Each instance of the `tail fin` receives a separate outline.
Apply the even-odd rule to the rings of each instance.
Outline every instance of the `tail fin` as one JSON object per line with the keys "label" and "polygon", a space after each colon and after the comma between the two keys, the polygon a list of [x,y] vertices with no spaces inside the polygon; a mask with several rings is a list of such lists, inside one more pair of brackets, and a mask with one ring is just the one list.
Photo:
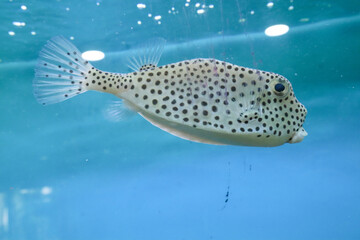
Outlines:
{"label": "tail fin", "polygon": [[57,36],[48,41],[41,51],[39,55],[38,63],[35,70],[35,78],[33,82],[34,94],[35,97],[40,104],[46,105],[61,102],[86,91],[85,82],[86,75],[93,66],[81,57],[81,52],[71,43],[62,36]]}

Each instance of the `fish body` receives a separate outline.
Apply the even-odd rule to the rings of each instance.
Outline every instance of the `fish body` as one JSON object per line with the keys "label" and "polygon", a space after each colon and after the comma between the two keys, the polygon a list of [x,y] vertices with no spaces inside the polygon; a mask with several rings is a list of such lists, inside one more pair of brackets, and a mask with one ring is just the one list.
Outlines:
{"label": "fish body", "polygon": [[[287,142],[292,143],[301,141],[306,134],[302,126],[307,113],[306,108],[296,99],[290,82],[284,77],[278,74],[243,67],[215,59],[192,59],[157,67],[157,62],[136,61],[135,68],[139,70],[125,74],[104,72],[95,68],[81,58],[78,50],[64,39],[60,38],[50,41],[42,50],[34,84],[36,98],[42,103],[52,103],[62,101],[85,91],[92,90],[110,93],[124,100],[127,105],[154,125],[176,136],[193,141],[210,144],[254,146],[278,146]],[[64,80],[70,86],[59,85],[55,88],[56,79]],[[67,58],[63,61],[59,61],[58,56]]]}

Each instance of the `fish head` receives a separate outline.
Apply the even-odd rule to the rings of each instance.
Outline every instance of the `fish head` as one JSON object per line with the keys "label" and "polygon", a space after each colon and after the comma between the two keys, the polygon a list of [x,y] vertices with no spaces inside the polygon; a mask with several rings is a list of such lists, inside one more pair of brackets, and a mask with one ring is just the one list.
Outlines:
{"label": "fish head", "polygon": [[266,130],[273,140],[277,138],[276,140],[291,143],[296,143],[301,142],[307,133],[303,127],[307,113],[306,107],[296,99],[293,88],[289,80],[282,76],[277,74],[272,74],[269,79],[268,77],[264,84],[264,90],[261,94],[261,101],[260,105],[261,111],[260,113],[263,120],[263,124],[266,128]]}

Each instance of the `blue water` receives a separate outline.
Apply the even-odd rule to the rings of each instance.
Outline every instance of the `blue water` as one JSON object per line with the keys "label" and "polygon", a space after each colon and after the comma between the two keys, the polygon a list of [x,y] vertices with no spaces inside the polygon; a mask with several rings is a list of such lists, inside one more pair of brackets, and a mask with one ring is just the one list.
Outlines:
{"label": "blue water", "polygon": [[[65,0],[34,1],[2,0],[0,6],[0,240],[49,240],[179,239],[360,239],[360,60],[360,5],[358,1],[275,1],[272,8],[267,7],[267,1],[218,0],[208,1],[190,1],[188,8],[185,0],[162,1],[88,0],[75,1]],[[38,53],[47,40],[56,35],[64,35],[82,50],[99,50],[104,52],[106,57],[93,65],[106,71],[127,72],[125,53],[147,39],[163,36],[168,42],[159,64],[200,57],[212,57],[244,66],[275,72],[286,76],[292,83],[297,97],[307,108],[308,114],[304,127],[309,134],[301,143],[269,148],[206,145],[179,139],[155,127],[136,114],[116,123],[107,121],[103,113],[107,104],[116,98],[110,95],[93,92],[86,93],[65,102],[45,107],[38,104],[32,94],[32,81]],[[290,31],[282,36],[270,38],[264,34],[265,27],[280,23],[290,25]],[[137,9],[137,3],[147,4],[145,9]],[[202,8],[206,11],[202,15],[196,11]]]}

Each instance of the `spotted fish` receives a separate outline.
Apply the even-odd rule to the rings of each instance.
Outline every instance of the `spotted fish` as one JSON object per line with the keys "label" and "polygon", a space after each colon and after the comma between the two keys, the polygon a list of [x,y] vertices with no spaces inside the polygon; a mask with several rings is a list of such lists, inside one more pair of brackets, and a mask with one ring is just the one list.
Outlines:
{"label": "spotted fish", "polygon": [[71,43],[62,37],[55,37],[48,41],[41,51],[35,72],[34,87],[34,94],[39,103],[44,105],[60,102],[90,90],[111,93],[123,100],[125,104],[138,113],[154,125],[176,136],[192,141],[211,144],[228,145],[259,146],[277,146],[286,143],[296,143],[301,141],[307,134],[303,127],[304,122],[307,112],[306,108],[297,100],[290,82],[284,77],[278,74],[239,66],[226,62],[214,59],[195,59],[182,61],[162,66],[157,66],[165,41],[160,39],[153,44],[139,49],[129,61],[129,65],[134,71],[126,74],[105,72],[95,68],[81,57],[81,52]]}

